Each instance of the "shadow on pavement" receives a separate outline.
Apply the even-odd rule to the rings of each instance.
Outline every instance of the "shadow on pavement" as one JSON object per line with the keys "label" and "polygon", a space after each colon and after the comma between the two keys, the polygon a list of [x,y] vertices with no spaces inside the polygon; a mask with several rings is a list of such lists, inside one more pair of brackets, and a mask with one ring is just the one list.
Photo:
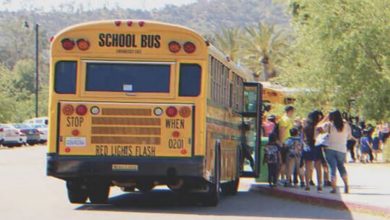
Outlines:
{"label": "shadow on pavement", "polygon": [[352,219],[351,214],[347,211],[343,211],[331,209],[299,203],[289,200],[279,199],[263,195],[259,193],[250,191],[240,192],[235,196],[222,196],[218,207],[203,207],[196,197],[189,195],[185,196],[181,196],[168,190],[155,190],[147,194],[135,193],[126,193],[110,198],[108,205],[94,205],[88,204],[78,207],[77,210],[83,210],[123,212],[136,212],[159,213],[170,214],[168,213],[185,214],[228,216],[255,217],[299,218],[314,219]]}

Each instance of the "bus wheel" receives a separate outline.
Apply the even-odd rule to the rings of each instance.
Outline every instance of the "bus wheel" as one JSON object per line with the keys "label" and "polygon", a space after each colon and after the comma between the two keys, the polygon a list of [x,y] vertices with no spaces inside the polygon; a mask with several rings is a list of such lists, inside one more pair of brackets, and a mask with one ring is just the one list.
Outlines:
{"label": "bus wheel", "polygon": [[150,192],[155,186],[152,182],[148,183],[150,182],[144,182],[146,183],[141,183],[136,186],[136,188],[140,191],[144,193]]}
{"label": "bus wheel", "polygon": [[68,195],[68,198],[71,203],[78,204],[84,204],[88,198],[86,189],[84,187],[81,181],[67,181],[66,183]]}
{"label": "bus wheel", "polygon": [[240,179],[238,178],[234,180],[223,184],[221,184],[221,190],[224,195],[236,195],[238,191]]}
{"label": "bus wheel", "polygon": [[220,145],[216,146],[215,154],[214,173],[214,181],[213,183],[209,182],[208,185],[208,191],[203,199],[203,204],[207,206],[217,206],[220,198],[220,186],[221,188],[220,181],[221,174],[220,171],[221,168],[220,163],[220,150],[219,146]]}
{"label": "bus wheel", "polygon": [[93,204],[105,204],[109,201],[108,200],[110,189],[110,185],[109,183],[101,182],[97,182],[95,183],[90,183],[88,187],[88,193],[90,201]]}

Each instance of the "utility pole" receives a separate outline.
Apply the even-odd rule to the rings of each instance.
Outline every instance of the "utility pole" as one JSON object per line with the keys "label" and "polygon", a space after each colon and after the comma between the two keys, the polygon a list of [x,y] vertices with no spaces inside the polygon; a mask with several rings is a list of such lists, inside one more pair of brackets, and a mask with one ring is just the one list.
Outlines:
{"label": "utility pole", "polygon": [[[35,117],[38,117],[39,115],[39,96],[38,98],[39,90],[39,25],[37,22],[34,27],[35,35]],[[30,26],[28,22],[26,20],[24,23],[24,27],[27,28],[31,27]]]}

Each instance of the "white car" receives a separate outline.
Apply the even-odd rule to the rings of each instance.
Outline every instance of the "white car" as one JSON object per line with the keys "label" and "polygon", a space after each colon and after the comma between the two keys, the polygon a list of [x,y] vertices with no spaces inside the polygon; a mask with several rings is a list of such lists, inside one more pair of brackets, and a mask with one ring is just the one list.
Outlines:
{"label": "white car", "polygon": [[34,118],[24,121],[25,124],[29,124],[34,126],[37,125],[43,125],[47,126],[48,124],[48,117],[37,117],[39,118]]}
{"label": "white car", "polygon": [[2,140],[1,144],[6,147],[22,146],[23,145],[27,142],[27,138],[25,134],[21,133],[18,129],[14,128],[11,124],[0,124],[0,130],[2,134]]}
{"label": "white car", "polygon": [[34,124],[36,125],[31,125],[40,132],[40,143],[42,143],[42,144],[47,142],[48,134],[48,129],[47,125],[39,124]]}

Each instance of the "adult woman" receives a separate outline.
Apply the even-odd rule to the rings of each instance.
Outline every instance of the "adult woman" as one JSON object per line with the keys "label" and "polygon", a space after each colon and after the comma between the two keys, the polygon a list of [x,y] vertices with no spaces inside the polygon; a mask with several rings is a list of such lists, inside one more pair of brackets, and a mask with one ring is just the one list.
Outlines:
{"label": "adult woman", "polygon": [[331,112],[327,118],[325,118],[324,122],[319,124],[317,128],[319,132],[327,132],[328,134],[327,142],[325,150],[325,156],[330,168],[331,178],[331,182],[332,188],[331,193],[336,193],[336,185],[337,181],[336,176],[336,168],[337,168],[343,180],[344,184],[344,192],[347,193],[349,192],[347,171],[346,172],[345,164],[344,166],[347,150],[346,144],[348,139],[350,139],[352,135],[350,125],[342,119],[342,116],[339,110],[336,110]]}
{"label": "adult woman", "polygon": [[313,167],[313,163],[314,161],[314,166],[316,170],[317,176],[317,190],[322,192],[322,158],[323,158],[321,149],[316,147],[315,146],[315,129],[317,125],[323,118],[323,113],[317,110],[310,113],[309,114],[307,119],[303,127],[303,139],[305,144],[302,156],[305,164],[305,181],[306,185],[305,190],[308,191],[310,190],[310,180],[312,179]]}

